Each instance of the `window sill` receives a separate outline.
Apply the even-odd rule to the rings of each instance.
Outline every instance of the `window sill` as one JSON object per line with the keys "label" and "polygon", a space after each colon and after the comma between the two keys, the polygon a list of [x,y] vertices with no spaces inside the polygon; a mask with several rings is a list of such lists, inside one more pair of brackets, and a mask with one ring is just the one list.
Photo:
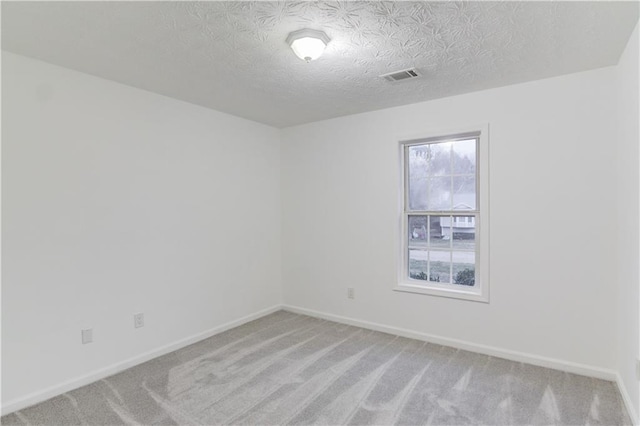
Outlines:
{"label": "window sill", "polygon": [[392,289],[395,291],[443,297],[459,299],[485,303],[489,303],[489,299],[488,294],[483,294],[476,292],[453,289],[421,285],[417,285],[406,283],[401,283]]}

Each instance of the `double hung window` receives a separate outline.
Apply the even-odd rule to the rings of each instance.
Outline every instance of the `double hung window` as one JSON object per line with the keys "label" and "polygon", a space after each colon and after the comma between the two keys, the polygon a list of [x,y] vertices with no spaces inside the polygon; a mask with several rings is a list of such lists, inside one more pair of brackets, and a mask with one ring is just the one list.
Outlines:
{"label": "double hung window", "polygon": [[400,290],[482,301],[488,301],[488,240],[486,218],[488,198],[486,189],[488,177],[488,159],[483,157],[488,155],[486,131],[470,132],[401,142],[403,175],[402,244],[400,284],[395,289]]}

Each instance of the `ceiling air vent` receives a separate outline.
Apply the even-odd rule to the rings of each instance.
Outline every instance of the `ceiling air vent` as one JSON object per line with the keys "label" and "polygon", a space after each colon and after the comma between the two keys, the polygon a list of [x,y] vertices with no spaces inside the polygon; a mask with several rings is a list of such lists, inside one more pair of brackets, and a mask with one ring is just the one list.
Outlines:
{"label": "ceiling air vent", "polygon": [[421,76],[414,67],[409,69],[393,72],[379,76],[388,81],[393,82],[415,78]]}

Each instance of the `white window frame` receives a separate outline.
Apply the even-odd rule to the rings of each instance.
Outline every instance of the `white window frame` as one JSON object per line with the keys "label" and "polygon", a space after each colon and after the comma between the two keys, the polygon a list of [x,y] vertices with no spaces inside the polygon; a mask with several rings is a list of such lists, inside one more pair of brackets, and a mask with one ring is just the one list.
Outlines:
{"label": "white window frame", "polygon": [[[400,188],[399,204],[400,228],[398,270],[398,283],[393,290],[397,291],[460,299],[488,303],[489,299],[489,128],[488,124],[483,124],[428,132],[412,137],[399,138]],[[425,144],[431,142],[461,139],[465,137],[478,137],[478,143],[476,153],[476,177],[477,207],[475,215],[476,219],[476,247],[475,284],[471,289],[461,285],[445,284],[439,284],[434,282],[417,280],[409,277],[408,258],[409,247],[408,234],[408,219],[410,215],[423,214],[422,212],[410,211],[408,207],[408,168],[406,162],[406,151],[408,146]],[[460,211],[460,215],[465,215],[465,211]],[[437,214],[435,211],[427,214]]]}

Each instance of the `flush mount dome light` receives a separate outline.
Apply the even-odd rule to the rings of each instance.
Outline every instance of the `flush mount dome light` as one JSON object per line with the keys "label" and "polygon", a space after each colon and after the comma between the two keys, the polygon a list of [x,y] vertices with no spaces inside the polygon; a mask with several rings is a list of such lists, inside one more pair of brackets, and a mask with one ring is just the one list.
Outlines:
{"label": "flush mount dome light", "polygon": [[317,59],[323,52],[330,39],[324,32],[310,29],[302,29],[290,33],[286,40],[296,55],[307,62]]}

